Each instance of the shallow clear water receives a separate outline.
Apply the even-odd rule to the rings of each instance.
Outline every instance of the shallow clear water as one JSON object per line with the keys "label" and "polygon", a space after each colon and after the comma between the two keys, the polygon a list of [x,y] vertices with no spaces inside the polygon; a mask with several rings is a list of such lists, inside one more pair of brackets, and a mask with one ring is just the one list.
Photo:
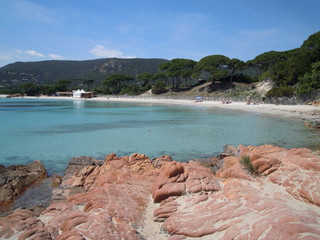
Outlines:
{"label": "shallow clear water", "polygon": [[195,106],[171,106],[152,104],[141,104],[85,101],[81,100],[64,101],[60,100],[0,99],[0,132],[1,136],[0,147],[0,163],[6,166],[14,164],[25,164],[37,159],[42,161],[50,173],[63,174],[69,160],[75,156],[85,155],[104,160],[106,154],[113,152],[120,156],[127,155],[135,152],[147,154],[151,159],[166,154],[171,155],[176,161],[186,161],[191,159],[212,156],[222,151],[224,144],[230,144],[236,146],[240,144],[249,145],[274,144],[288,148],[295,147],[315,147],[315,143],[320,143],[319,133],[303,126],[301,121],[267,116],[259,114]]}

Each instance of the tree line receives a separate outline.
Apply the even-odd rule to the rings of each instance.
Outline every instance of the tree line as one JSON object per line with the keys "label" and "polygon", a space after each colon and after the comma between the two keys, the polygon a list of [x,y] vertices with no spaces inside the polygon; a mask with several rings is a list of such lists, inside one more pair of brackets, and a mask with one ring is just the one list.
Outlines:
{"label": "tree line", "polygon": [[[274,82],[274,88],[266,94],[270,97],[275,96],[277,97],[299,95],[305,94],[320,89],[320,31],[308,37],[299,48],[287,51],[270,51],[257,56],[252,60],[245,62],[235,58],[230,58],[223,55],[211,55],[203,58],[197,62],[190,59],[176,58],[158,65],[159,73],[150,73],[146,72],[133,76],[117,73],[110,75],[103,80],[101,85],[91,88],[95,81],[91,79],[85,79],[76,85],[69,80],[58,80],[55,84],[49,85],[39,85],[32,83],[25,83],[20,85],[20,91],[28,95],[43,94],[53,94],[58,91],[65,91],[75,88],[84,87],[88,90],[93,90],[98,93],[107,94],[120,94],[137,95],[150,90],[156,94],[160,94],[172,89],[188,89],[204,82],[240,82],[249,83],[269,79]],[[251,73],[248,73],[247,69],[252,69]]]}
{"label": "tree line", "polygon": [[277,97],[299,95],[307,94],[320,89],[320,32],[311,35],[304,41],[300,48],[292,49],[294,50],[280,52],[274,51],[267,52],[258,56],[247,63],[261,71],[260,75],[260,79],[270,78],[276,86],[266,95],[270,97],[274,96]]}

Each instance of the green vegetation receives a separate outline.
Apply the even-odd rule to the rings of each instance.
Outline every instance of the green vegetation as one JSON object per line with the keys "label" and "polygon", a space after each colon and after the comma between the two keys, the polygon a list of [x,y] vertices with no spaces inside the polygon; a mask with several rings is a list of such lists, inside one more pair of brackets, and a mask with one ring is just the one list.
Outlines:
{"label": "green vegetation", "polygon": [[252,162],[249,156],[242,156],[240,160],[240,163],[244,168],[245,169],[250,173],[256,175],[258,175],[258,173],[254,166],[253,167]]}
{"label": "green vegetation", "polygon": [[[158,65],[168,60],[162,59],[126,59],[108,58],[106,59],[101,59],[82,61],[63,61],[59,60],[32,62],[18,62],[4,66],[5,67],[0,68],[0,85],[7,88],[15,87],[26,81],[41,85],[48,84],[55,84],[57,80],[64,79],[70,80],[74,86],[83,85],[85,88],[88,84],[93,88],[101,86],[103,81],[110,75],[115,74],[123,74],[135,77],[140,74],[146,72],[153,74],[159,73]],[[93,83],[87,82],[87,80],[93,80]]]}
{"label": "green vegetation", "polygon": [[160,80],[158,80],[158,82],[157,80],[152,88],[152,93],[157,94],[165,93],[166,91],[166,86],[164,82]]}
{"label": "green vegetation", "polygon": [[172,82],[172,87],[178,89],[181,85],[184,80],[184,86],[188,88],[188,82],[191,78],[192,73],[194,72],[194,68],[196,64],[196,62],[192,60],[188,59],[173,59],[173,60],[163,63],[159,65],[159,69],[164,72],[164,77],[168,79],[169,78],[171,78]]}
{"label": "green vegetation", "polygon": [[306,73],[302,76],[300,78],[298,83],[297,92],[300,95],[306,94],[310,93],[316,89],[320,89],[320,61],[319,61],[312,64],[312,68],[311,72]]}
{"label": "green vegetation", "polygon": [[40,92],[40,87],[37,85],[33,83],[23,83],[23,85],[22,83],[20,87],[21,89],[21,93],[25,93],[28,96],[34,96],[39,94]]}
{"label": "green vegetation", "polygon": [[82,81],[82,85],[83,83],[87,89],[90,90],[91,85],[95,82],[94,81],[93,79],[85,79]]}
{"label": "green vegetation", "polygon": [[[280,95],[284,96],[301,95],[316,90],[320,90],[319,79],[317,82],[317,75],[319,75],[319,68],[315,65],[320,59],[320,32],[313,34],[303,43],[301,47],[290,51],[280,52],[272,52],[266,53],[255,58],[255,60],[259,59],[263,59],[266,61],[258,62],[264,66],[265,75],[274,81],[276,90],[272,89],[268,94],[268,96],[275,96]],[[292,88],[290,92],[288,88]]]}
{"label": "green vegetation", "polygon": [[308,37],[299,48],[286,51],[271,51],[258,55],[254,59],[244,62],[238,59],[232,59],[223,55],[212,55],[204,57],[197,62],[190,59],[176,58],[171,60],[157,59],[120,59],[114,58],[83,61],[61,61],[19,62],[0,68],[0,93],[8,93],[23,92],[27,94],[52,94],[58,91],[68,91],[75,89],[83,88],[105,94],[121,94],[136,95],[141,94],[151,89],[153,93],[158,94],[164,93],[171,89],[174,92],[182,92],[205,82],[212,82],[207,91],[221,91],[215,87],[225,84],[231,88],[240,84],[249,84],[268,79],[274,83],[274,88],[267,93],[266,97],[288,97],[307,94],[320,89],[320,31]]}
{"label": "green vegetation", "polygon": [[68,89],[68,85],[72,82],[68,80],[59,80],[55,83],[57,84],[49,85],[40,85],[28,82],[26,83],[22,83],[19,87],[16,92],[22,93],[27,95],[28,96],[35,96],[41,94],[51,95],[57,92],[62,91],[60,92],[67,91]]}
{"label": "green vegetation", "polygon": [[147,84],[151,84],[150,83],[154,77],[154,74],[146,72],[139,74],[138,77],[138,82],[139,80],[141,85],[142,84],[144,86],[149,85]]}
{"label": "green vegetation", "polygon": [[198,72],[204,71],[208,71],[211,75],[211,80],[214,81],[233,81],[236,76],[241,82],[241,78],[238,77],[241,73],[241,69],[242,71],[245,67],[245,63],[244,62],[239,60],[240,59],[231,59],[225,56],[221,55],[213,55],[202,58],[199,62],[198,62],[196,67]]}
{"label": "green vegetation", "polygon": [[277,86],[275,87],[269,91],[266,95],[268,97],[292,97],[294,93],[294,89],[288,86]]}
{"label": "green vegetation", "polygon": [[116,94],[120,93],[120,91],[128,86],[128,82],[133,80],[134,79],[130,76],[122,74],[114,74],[109,76],[108,76],[104,82],[103,83],[104,86],[106,87],[105,92],[111,94]]}

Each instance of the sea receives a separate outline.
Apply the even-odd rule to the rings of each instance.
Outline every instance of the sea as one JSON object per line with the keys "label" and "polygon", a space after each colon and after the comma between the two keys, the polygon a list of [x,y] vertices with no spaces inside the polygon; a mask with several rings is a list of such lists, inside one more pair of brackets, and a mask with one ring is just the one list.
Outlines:
{"label": "sea", "polygon": [[50,175],[55,174],[63,175],[68,163],[72,157],[83,156],[88,156],[98,159],[104,159],[108,153],[115,153],[119,156],[125,156],[135,153],[142,153],[148,155],[151,159],[166,155],[171,155],[174,161],[184,161],[215,156],[223,151],[223,147],[227,144],[235,146],[241,145],[253,145],[272,144],[288,148],[303,147],[314,149],[319,148],[320,138],[319,132],[304,126],[301,120],[255,113],[221,109],[205,106],[169,105],[149,103],[129,103],[105,101],[65,100],[21,99],[0,99],[0,164],[5,166],[30,163],[34,160],[41,160]]}

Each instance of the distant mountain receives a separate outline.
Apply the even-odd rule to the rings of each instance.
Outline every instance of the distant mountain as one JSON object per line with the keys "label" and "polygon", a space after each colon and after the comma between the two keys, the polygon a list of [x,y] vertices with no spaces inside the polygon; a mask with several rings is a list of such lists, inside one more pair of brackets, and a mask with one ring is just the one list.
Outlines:
{"label": "distant mountain", "polygon": [[0,68],[0,85],[3,87],[8,87],[18,85],[25,82],[30,82],[40,84],[51,84],[58,80],[64,79],[78,82],[84,79],[91,79],[95,80],[95,85],[99,83],[111,74],[118,73],[129,75],[135,77],[139,74],[144,72],[155,73],[159,72],[158,65],[169,60],[161,59],[144,59],[140,58],[132,59],[106,58],[107,59],[102,59],[79,61],[51,60],[53,61],[25,62],[18,62],[4,66],[5,67]]}

